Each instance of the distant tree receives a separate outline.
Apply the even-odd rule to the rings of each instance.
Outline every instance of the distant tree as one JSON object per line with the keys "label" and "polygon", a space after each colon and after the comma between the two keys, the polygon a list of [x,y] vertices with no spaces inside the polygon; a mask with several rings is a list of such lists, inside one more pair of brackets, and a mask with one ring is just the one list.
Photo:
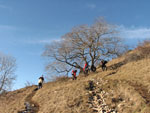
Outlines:
{"label": "distant tree", "polygon": [[12,88],[12,84],[13,82],[16,78],[15,73],[14,73],[16,69],[16,61],[14,57],[2,54],[0,54],[0,93],[3,93],[1,92],[6,91]]}
{"label": "distant tree", "polygon": [[50,61],[47,66],[45,70],[55,70],[58,72],[66,72],[68,73],[72,68],[72,67],[80,69],[80,71],[82,71],[83,65],[83,63],[87,62],[93,65],[103,57],[112,57],[110,58],[116,57],[120,55],[124,49],[124,46],[122,42],[121,38],[116,35],[118,33],[115,26],[107,23],[104,19],[100,18],[92,25],[91,26],[83,25],[73,28],[72,31],[64,35],[60,41],[54,42],[48,45],[46,45],[43,55],[50,59]]}
{"label": "distant tree", "polygon": [[26,81],[25,86],[26,87],[30,87],[28,86],[36,85],[30,81]]}

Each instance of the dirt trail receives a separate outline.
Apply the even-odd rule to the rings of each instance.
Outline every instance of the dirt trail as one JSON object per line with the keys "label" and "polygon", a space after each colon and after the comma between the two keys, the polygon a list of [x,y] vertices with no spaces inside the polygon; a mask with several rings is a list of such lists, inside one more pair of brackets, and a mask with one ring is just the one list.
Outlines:
{"label": "dirt trail", "polygon": [[[39,109],[39,106],[37,102],[36,104],[36,102],[32,100],[32,98],[36,93],[38,91],[31,91],[33,92],[29,94],[25,99],[25,104],[28,104],[28,107],[31,109],[25,113],[37,113],[38,113]],[[18,111],[18,113],[24,113],[24,111],[26,111],[26,109],[21,111]]]}

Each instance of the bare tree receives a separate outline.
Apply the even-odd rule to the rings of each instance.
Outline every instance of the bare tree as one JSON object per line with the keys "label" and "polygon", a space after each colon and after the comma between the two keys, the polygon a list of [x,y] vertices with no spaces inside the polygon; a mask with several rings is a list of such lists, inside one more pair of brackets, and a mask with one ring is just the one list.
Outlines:
{"label": "bare tree", "polygon": [[[98,19],[94,24],[90,26],[84,25],[79,26],[72,29],[72,31],[68,33],[63,36],[61,41],[55,42],[52,43],[46,46],[43,55],[47,57],[47,58],[51,58],[51,63],[48,63],[47,70],[54,69],[52,70],[56,70],[59,72],[70,72],[68,71],[72,69],[72,67],[80,69],[80,71],[82,71],[83,63],[86,62],[90,63],[91,65],[95,65],[96,62],[102,58],[100,57],[112,57],[110,58],[117,57],[123,51],[124,47],[120,37],[117,36],[117,33],[116,26],[108,24],[104,19]],[[59,69],[60,71],[57,70]]]}
{"label": "bare tree", "polygon": [[0,54],[0,93],[7,90],[11,89],[13,81],[17,78],[16,77],[14,73],[16,69],[16,61],[14,57],[9,56],[2,54]]}
{"label": "bare tree", "polygon": [[26,87],[27,87],[31,86],[36,85],[30,81],[26,81],[25,86]]}

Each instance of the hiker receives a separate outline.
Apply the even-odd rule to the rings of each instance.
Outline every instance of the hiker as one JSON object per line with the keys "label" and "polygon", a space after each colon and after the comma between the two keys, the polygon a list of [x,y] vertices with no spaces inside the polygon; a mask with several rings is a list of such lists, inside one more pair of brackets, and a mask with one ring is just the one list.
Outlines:
{"label": "hiker", "polygon": [[91,71],[94,72],[96,71],[96,68],[93,64],[91,67]]}
{"label": "hiker", "polygon": [[25,107],[25,111],[27,111],[27,112],[32,110],[32,108],[29,102],[26,102],[24,103]]}
{"label": "hiker", "polygon": [[41,77],[39,77],[38,85],[38,89],[42,88],[42,87],[44,80],[43,74]]}
{"label": "hiker", "polygon": [[102,59],[101,64],[102,70],[105,71],[106,70],[107,72],[107,68],[106,63],[109,61],[103,60]]}
{"label": "hiker", "polygon": [[83,69],[85,75],[86,74],[87,76],[89,68],[88,62],[86,62]]}
{"label": "hiker", "polygon": [[33,113],[32,110],[32,108],[29,102],[25,102],[24,104],[25,106],[25,110],[19,111],[17,112],[20,113]]}
{"label": "hiker", "polygon": [[73,80],[76,80],[77,79],[76,74],[77,70],[72,70],[72,76]]}

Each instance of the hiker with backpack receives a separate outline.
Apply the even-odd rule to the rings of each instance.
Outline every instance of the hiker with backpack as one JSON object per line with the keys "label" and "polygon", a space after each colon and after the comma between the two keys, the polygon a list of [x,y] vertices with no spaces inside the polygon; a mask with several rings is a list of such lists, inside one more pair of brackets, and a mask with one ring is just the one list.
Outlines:
{"label": "hiker with backpack", "polygon": [[88,62],[86,62],[83,69],[84,74],[87,75],[88,74],[89,66]]}
{"label": "hiker with backpack", "polygon": [[75,80],[77,79],[76,75],[77,71],[78,70],[72,70],[72,79]]}
{"label": "hiker with backpack", "polygon": [[107,66],[105,65],[109,62],[105,60],[102,60],[101,63],[102,70],[105,71],[106,70],[107,72]]}
{"label": "hiker with backpack", "polygon": [[38,89],[42,88],[44,80],[43,74],[40,78],[39,76],[38,85]]}

